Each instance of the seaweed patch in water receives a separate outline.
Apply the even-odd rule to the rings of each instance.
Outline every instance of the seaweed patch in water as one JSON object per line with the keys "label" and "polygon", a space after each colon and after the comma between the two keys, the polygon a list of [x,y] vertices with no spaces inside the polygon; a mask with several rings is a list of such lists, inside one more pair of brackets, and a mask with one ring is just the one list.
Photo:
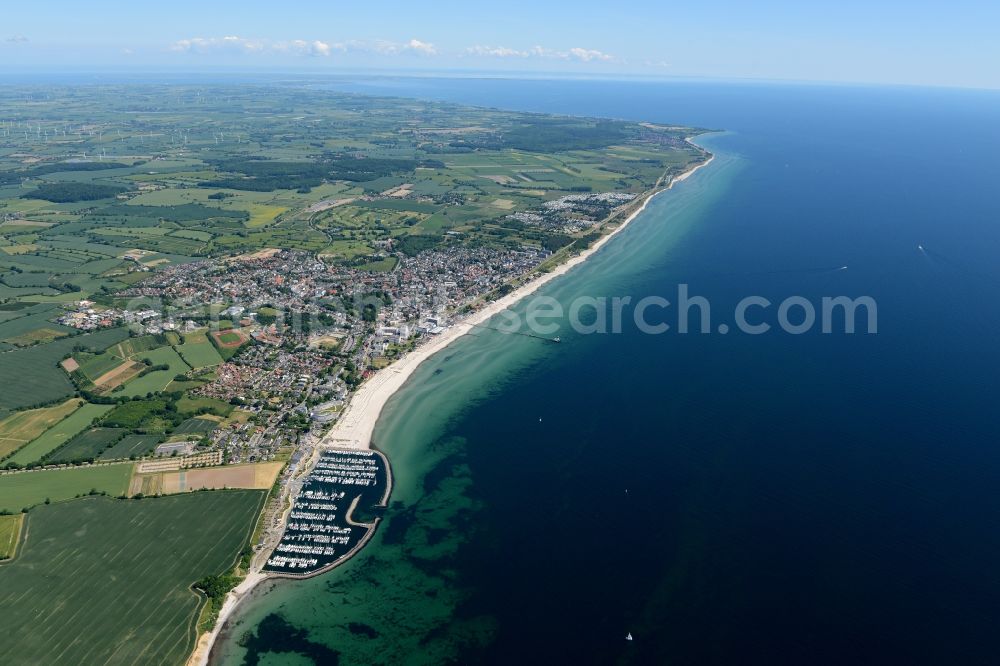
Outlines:
{"label": "seaweed patch in water", "polygon": [[270,653],[298,653],[317,664],[336,666],[339,662],[340,653],[310,639],[307,631],[292,625],[279,615],[273,613],[266,616],[257,627],[256,634],[248,632],[241,638],[240,644],[248,650],[243,662],[245,666],[257,666],[263,654]]}
{"label": "seaweed patch in water", "polygon": [[366,624],[358,622],[350,622],[347,626],[350,632],[355,635],[364,636],[372,639],[377,638],[380,634],[376,629]]}

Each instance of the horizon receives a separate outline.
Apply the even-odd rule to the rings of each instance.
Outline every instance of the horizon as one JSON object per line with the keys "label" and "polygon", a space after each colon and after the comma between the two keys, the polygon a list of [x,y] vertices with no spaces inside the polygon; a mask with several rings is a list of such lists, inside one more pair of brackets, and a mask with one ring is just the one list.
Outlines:
{"label": "horizon", "polygon": [[[1000,93],[1000,85],[994,87],[943,83],[911,83],[815,79],[691,76],[645,73],[536,70],[488,70],[449,68],[435,69],[364,67],[326,68],[286,66],[256,67],[228,66],[200,67],[137,66],[104,66],[57,67],[41,65],[33,68],[29,66],[16,73],[0,73],[0,85],[23,85],[41,76],[47,79],[34,81],[34,85],[163,84],[172,83],[198,85],[202,83],[224,83],[227,77],[235,81],[248,78],[309,77],[316,80],[357,79],[452,79],[456,80],[617,82],[628,83],[728,85],[737,86],[777,86],[831,88],[886,89]],[[71,80],[79,77],[123,77],[118,79],[84,81]],[[201,78],[214,80],[201,82]]]}
{"label": "horizon", "polygon": [[663,78],[1000,89],[1000,73],[990,64],[1000,59],[1000,48],[988,28],[1000,22],[1000,9],[980,2],[960,2],[944,14],[931,4],[884,3],[876,7],[850,1],[833,8],[807,7],[780,0],[753,7],[722,0],[707,5],[664,7],[639,1],[623,9],[585,0],[571,11],[517,1],[499,7],[470,7],[449,1],[427,13],[401,3],[386,3],[376,10],[363,7],[334,8],[309,1],[267,17],[228,0],[207,7],[183,0],[155,16],[119,0],[102,0],[81,17],[66,0],[49,1],[41,19],[37,7],[13,6],[6,12],[7,24],[0,36],[0,55],[17,70],[37,72],[75,70],[206,71],[299,72],[341,75],[355,70],[446,74],[461,73]]}

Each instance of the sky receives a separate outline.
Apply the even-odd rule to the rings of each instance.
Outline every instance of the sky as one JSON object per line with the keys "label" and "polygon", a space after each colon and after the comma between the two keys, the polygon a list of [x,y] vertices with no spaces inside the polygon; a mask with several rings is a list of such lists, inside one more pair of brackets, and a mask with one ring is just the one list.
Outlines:
{"label": "sky", "polygon": [[995,0],[938,2],[887,0],[798,0],[578,1],[426,2],[383,0],[377,2],[184,0],[154,3],[117,0],[10,2],[0,14],[0,60],[8,71],[110,69],[159,71],[226,70],[319,70],[333,73],[357,70],[515,72],[542,74],[780,80],[1000,88],[1000,3]]}

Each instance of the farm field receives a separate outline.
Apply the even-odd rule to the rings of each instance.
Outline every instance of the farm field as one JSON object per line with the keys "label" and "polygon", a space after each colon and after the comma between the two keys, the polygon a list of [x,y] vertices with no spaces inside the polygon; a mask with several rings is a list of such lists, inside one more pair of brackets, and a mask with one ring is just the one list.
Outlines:
{"label": "farm field", "polygon": [[173,494],[205,489],[250,489],[265,490],[271,488],[284,465],[282,461],[234,465],[142,474],[137,474],[133,477],[128,494],[132,496],[138,493],[148,494]]}
{"label": "farm field", "polygon": [[126,361],[98,377],[94,381],[95,389],[103,393],[111,391],[135,377],[143,370],[142,365],[131,361]]}
{"label": "farm field", "polygon": [[172,435],[199,435],[208,433],[219,427],[219,421],[215,419],[202,417],[194,417],[184,421],[173,430]]}
{"label": "farm field", "polygon": [[6,665],[69,663],[85,666],[92,664],[183,664],[193,647],[197,617],[205,599],[190,587],[204,576],[222,574],[232,566],[248,540],[266,494],[261,491],[198,492],[174,497],[126,501],[100,497],[38,507],[26,516],[27,537],[17,559],[0,566],[0,612],[5,617],[6,629],[0,636],[0,649]]}
{"label": "farm field", "polygon": [[176,349],[187,363],[194,369],[198,369],[211,366],[219,365],[224,362],[217,350],[204,333],[199,334],[193,334],[185,336],[184,344],[177,346]]}
{"label": "farm field", "polygon": [[12,462],[22,466],[42,460],[45,456],[56,450],[90,425],[94,419],[104,415],[112,409],[113,405],[92,404],[88,403],[81,406],[74,412],[12,455],[7,462]]}
{"label": "farm field", "polygon": [[118,405],[104,417],[102,424],[111,427],[136,428],[145,423],[156,414],[166,409],[168,401],[164,399],[152,399],[148,400],[132,400]]}
{"label": "farm field", "polygon": [[127,339],[108,349],[108,352],[123,360],[133,357],[143,352],[149,351],[163,346],[167,341],[161,336],[149,335],[145,335]]}
{"label": "farm field", "polygon": [[115,496],[123,495],[127,491],[134,465],[130,463],[123,463],[84,467],[51,469],[0,474],[0,511],[9,511],[14,512],[43,503],[47,499],[56,502],[87,494],[93,490]]}
{"label": "farm field", "polygon": [[83,401],[79,399],[73,398],[62,403],[49,407],[15,413],[0,421],[0,461],[6,457],[64,419],[81,405]]}
{"label": "farm field", "polygon": [[41,312],[0,323],[0,340],[19,346],[28,346],[32,341],[30,337],[32,333],[37,333],[38,339],[51,339],[67,335],[74,332],[69,328],[48,321],[51,312]]}
{"label": "farm field", "polygon": [[[120,395],[120,386],[127,383],[145,371],[146,367],[142,360],[148,354],[156,354],[158,349],[170,347],[165,335],[144,335],[126,339],[97,354],[76,353],[71,360],[80,366],[75,370],[67,368],[81,387],[102,394],[114,393]],[[158,381],[150,380],[152,385]]]}
{"label": "farm field", "polygon": [[194,415],[200,410],[207,410],[216,415],[226,417],[230,415],[235,407],[229,403],[213,398],[198,396],[186,396],[177,401],[177,408],[179,413],[183,415]]}
{"label": "farm field", "polygon": [[[105,352],[86,359],[79,362],[79,371],[83,373],[90,381],[95,382],[106,374],[113,371],[123,363],[121,358],[112,353]],[[111,348],[116,349],[118,345]]]}
{"label": "farm field", "polygon": [[119,391],[113,394],[130,397],[142,396],[151,393],[156,393],[161,391],[173,380],[176,375],[185,373],[191,369],[172,347],[166,346],[139,353],[136,358],[149,361],[153,366],[165,365],[169,368],[165,370],[155,370],[144,375],[139,376],[129,382]]}
{"label": "farm field", "polygon": [[93,380],[95,389],[103,393],[110,391],[127,382],[140,373],[143,369],[142,365],[131,361],[126,361]]}
{"label": "farm field", "polygon": [[15,553],[20,534],[24,514],[19,513],[10,515],[0,515],[0,561],[13,557]]}
{"label": "farm field", "polygon": [[99,454],[116,442],[123,438],[126,431],[118,428],[95,427],[82,431],[54,452],[47,458],[45,462],[56,464],[81,461],[89,461],[97,458]]}
{"label": "farm field", "polygon": [[131,434],[126,436],[113,446],[105,450],[98,456],[98,460],[102,461],[128,458],[133,455],[138,457],[151,453],[160,442],[163,436],[159,435],[149,435]]}
{"label": "farm field", "polygon": [[75,388],[67,375],[57,364],[76,347],[83,347],[98,352],[128,336],[128,330],[121,328],[115,328],[84,335],[78,335],[35,346],[0,353],[0,377],[19,377],[18,391],[0,391],[0,409],[21,409],[71,396]]}

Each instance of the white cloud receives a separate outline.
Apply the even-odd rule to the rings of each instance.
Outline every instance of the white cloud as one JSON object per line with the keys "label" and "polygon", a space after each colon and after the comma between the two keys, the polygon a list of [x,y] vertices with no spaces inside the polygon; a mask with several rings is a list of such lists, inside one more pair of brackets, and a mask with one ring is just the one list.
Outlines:
{"label": "white cloud", "polygon": [[371,43],[353,40],[348,43],[349,48],[353,51],[369,51],[385,55],[394,55],[399,53],[401,49],[400,44],[385,40],[376,40]]}
{"label": "white cloud", "polygon": [[213,53],[277,53],[311,57],[329,57],[335,52],[357,52],[376,53],[384,55],[397,55],[409,52],[422,55],[437,55],[437,48],[431,43],[415,39],[402,44],[385,40],[377,40],[369,42],[353,40],[345,42],[330,42],[319,40],[303,40],[275,41],[243,38],[236,36],[206,38],[196,37],[179,40],[169,47],[173,52],[206,54]]}
{"label": "white cloud", "polygon": [[9,43],[26,43],[30,41],[28,38],[22,35],[14,35],[14,36],[7,37],[5,41]]}
{"label": "white cloud", "polygon": [[435,55],[437,51],[433,44],[415,39],[411,39],[405,46],[406,49],[425,55]]}
{"label": "white cloud", "polygon": [[[218,53],[241,54],[287,54],[306,57],[330,57],[335,52],[372,53],[387,56],[396,56],[408,54],[424,56],[437,56],[440,52],[433,43],[415,38],[405,42],[381,40],[334,42],[298,39],[285,41],[274,41],[229,35],[221,37],[195,37],[179,40],[169,47],[171,51],[182,53],[209,54]],[[466,49],[462,54],[473,57],[565,60],[586,63],[619,61],[614,56],[595,49],[575,47],[564,50],[536,46],[526,49],[519,49],[502,46],[477,45]]]}
{"label": "white cloud", "polygon": [[532,55],[528,51],[524,51],[500,46],[496,47],[478,45],[465,49],[468,55],[503,58],[514,57],[524,58]]}
{"label": "white cloud", "polygon": [[225,36],[220,38],[216,37],[207,38],[197,37],[179,40],[170,46],[170,50],[178,52],[195,53],[230,52],[244,52],[251,53],[265,51],[266,45],[265,41],[243,38],[236,36]]}
{"label": "white cloud", "polygon": [[552,58],[565,59],[568,55],[564,52],[562,52],[536,45],[529,50],[529,55],[544,58]]}
{"label": "white cloud", "polygon": [[211,53],[290,53],[295,55],[321,57],[329,56],[335,50],[344,50],[343,45],[333,44],[318,40],[297,40],[272,42],[267,40],[242,38],[238,36],[227,36],[206,38],[198,37],[179,40],[170,46],[170,50],[177,52],[206,54]]}
{"label": "white cloud", "polygon": [[426,42],[416,39],[412,39],[407,42],[402,44],[386,40],[376,40],[371,42],[355,41],[348,42],[349,50],[363,52],[372,52],[384,55],[398,55],[406,52],[410,52],[425,55],[435,55],[438,53],[436,48],[432,43]]}
{"label": "white cloud", "polygon": [[573,60],[583,62],[612,62],[617,60],[614,56],[597,50],[575,47],[565,51],[539,46],[535,46],[526,50],[522,50],[500,46],[494,46],[476,45],[465,50],[466,55],[484,57],[509,58],[537,58],[567,60]]}
{"label": "white cloud", "polygon": [[598,61],[603,61],[605,62],[614,60],[614,57],[610,55],[597,50],[581,48],[578,47],[569,49],[568,56],[571,58],[585,62]]}
{"label": "white cloud", "polygon": [[333,51],[345,51],[346,47],[342,44],[325,42],[320,40],[294,40],[287,42],[279,42],[272,45],[273,50],[283,52],[288,52],[297,55],[315,57],[327,57],[331,55]]}

